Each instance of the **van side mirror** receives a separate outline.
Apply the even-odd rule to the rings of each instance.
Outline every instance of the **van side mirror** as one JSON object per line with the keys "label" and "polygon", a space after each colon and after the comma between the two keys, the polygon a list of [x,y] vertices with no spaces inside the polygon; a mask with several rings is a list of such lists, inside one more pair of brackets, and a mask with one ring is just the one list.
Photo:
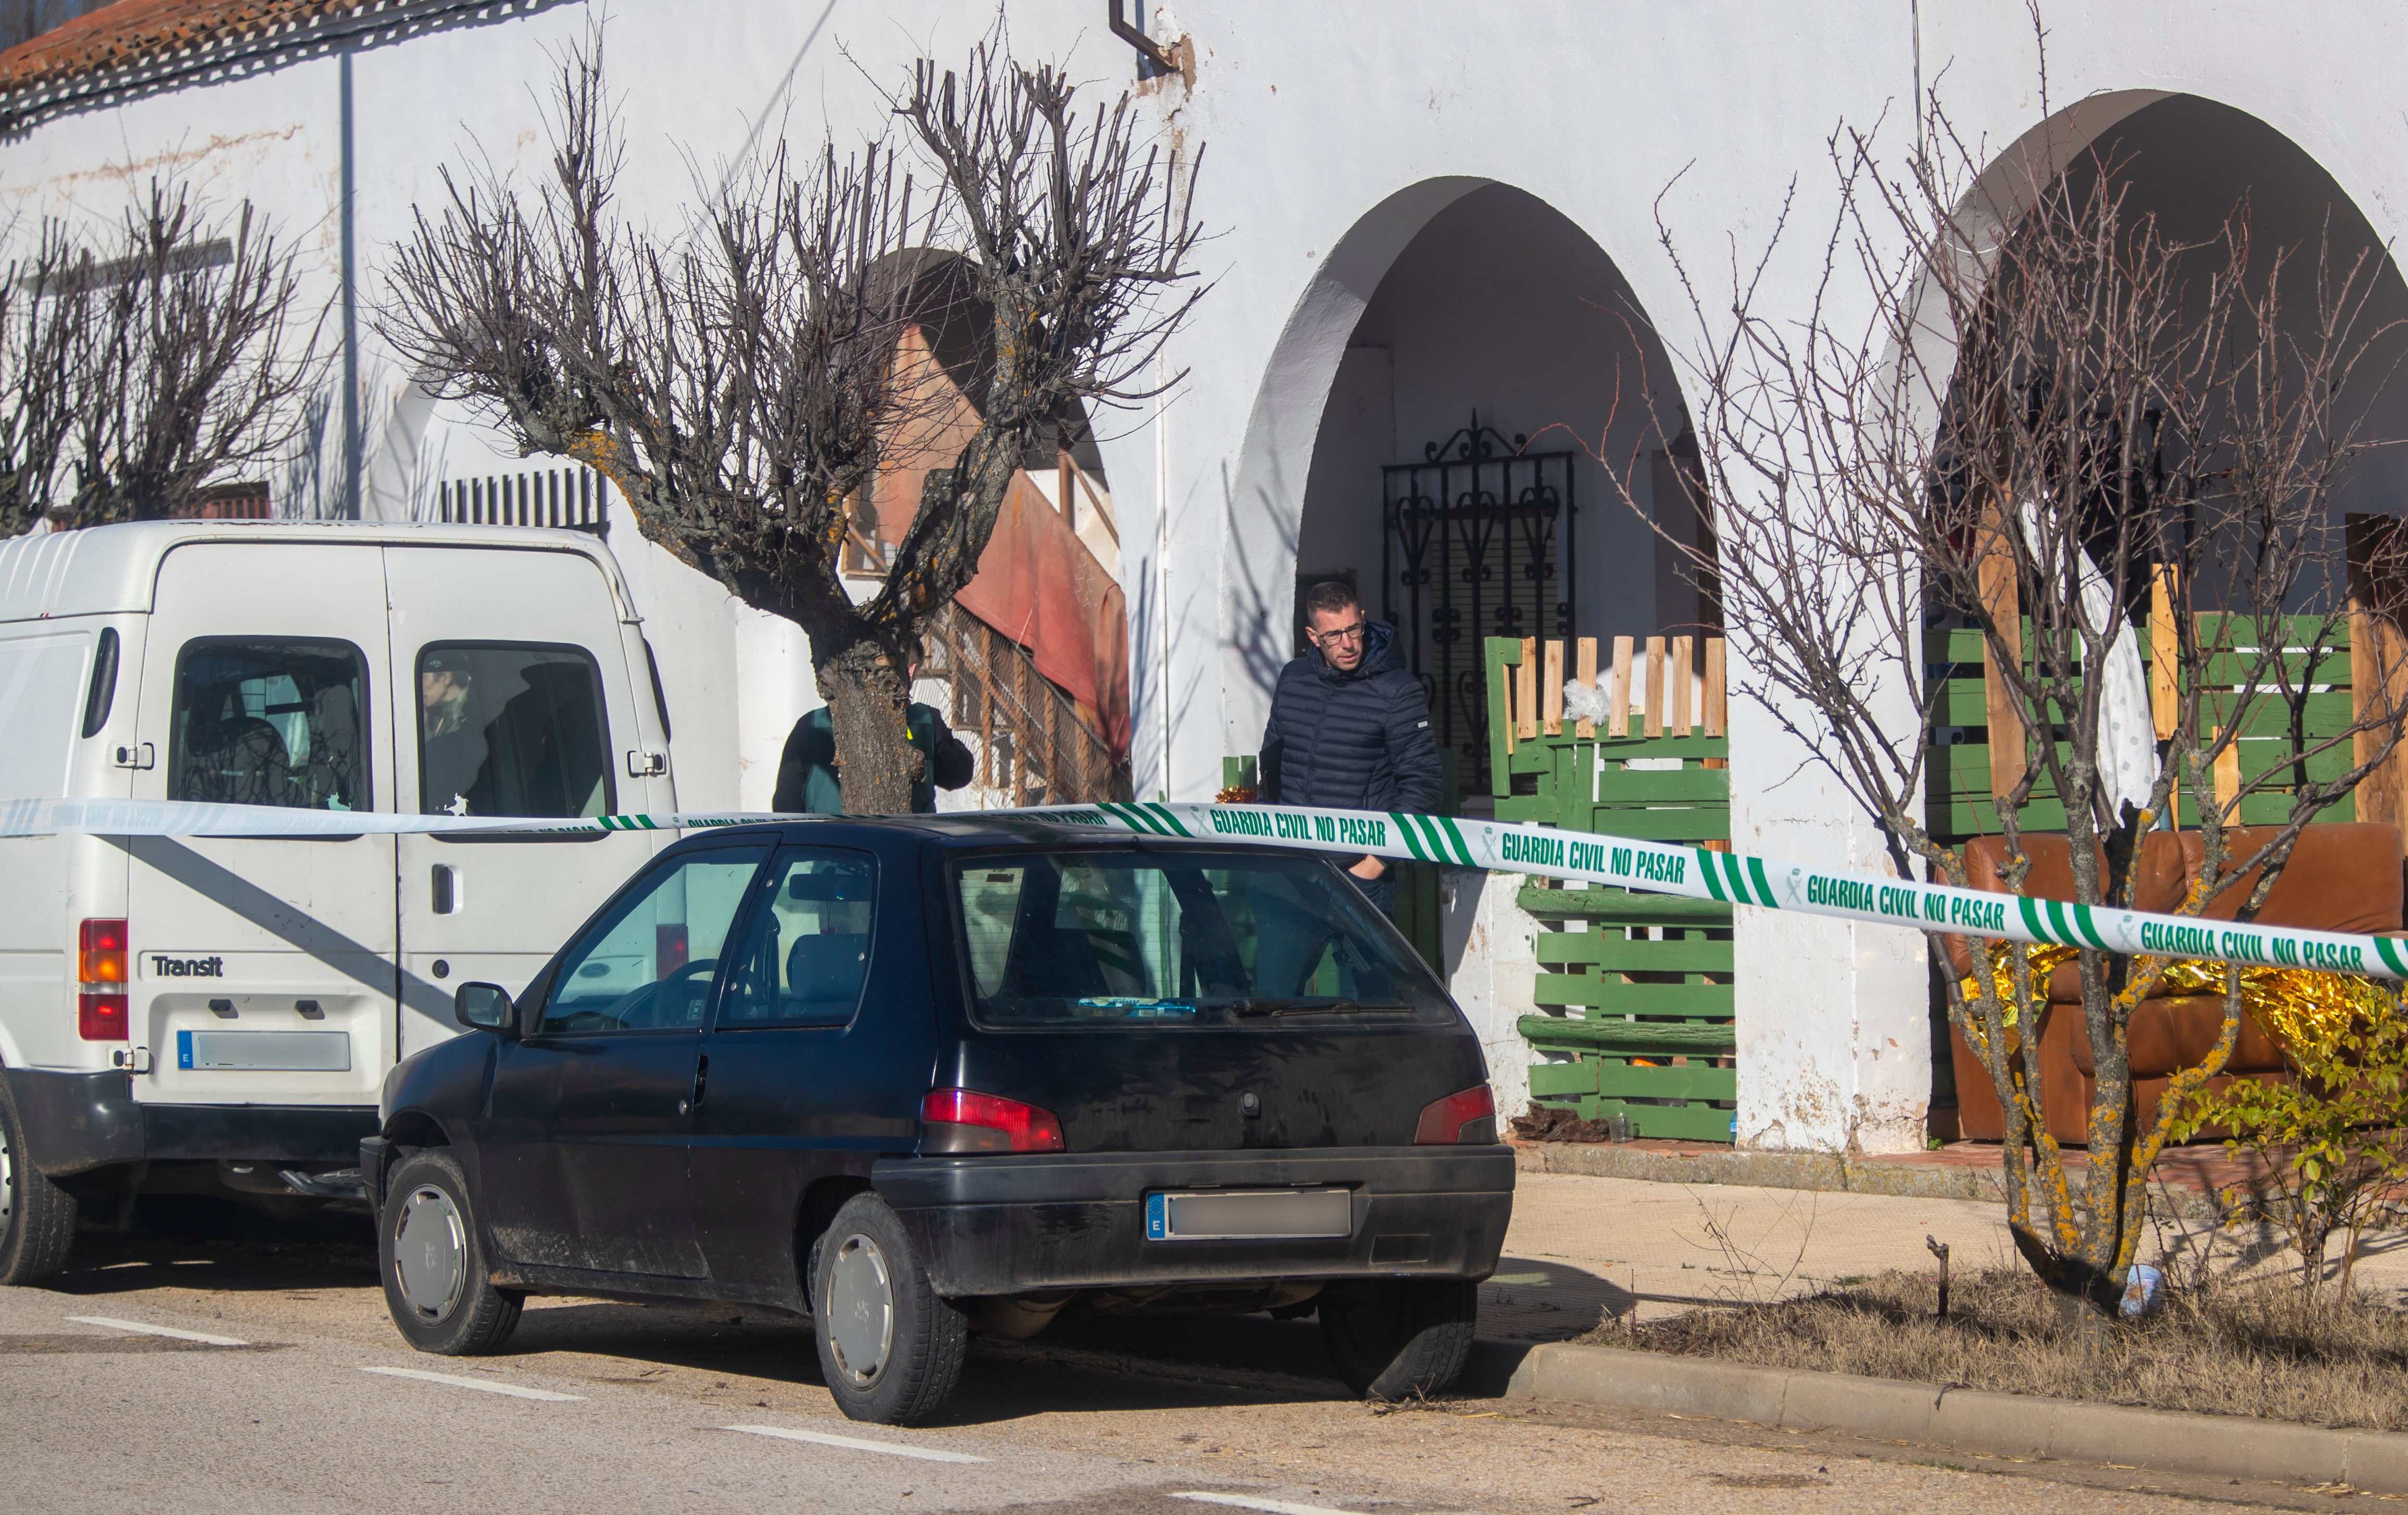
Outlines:
{"label": "van side mirror", "polygon": [[473,982],[462,984],[454,993],[454,1017],[465,1028],[507,1033],[515,1029],[516,1016],[515,1006],[507,992],[498,986],[489,983]]}

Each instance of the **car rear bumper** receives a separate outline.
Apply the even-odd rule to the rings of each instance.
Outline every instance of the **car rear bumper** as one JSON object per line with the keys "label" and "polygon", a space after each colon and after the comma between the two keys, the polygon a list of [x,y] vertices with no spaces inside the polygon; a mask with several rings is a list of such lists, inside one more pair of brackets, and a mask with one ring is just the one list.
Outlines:
{"label": "car rear bumper", "polygon": [[[880,1161],[871,1171],[872,1185],[910,1229],[938,1293],[951,1297],[1243,1280],[1414,1277],[1483,1279],[1495,1269],[1510,1215],[1515,1166],[1510,1147],[1491,1146],[1212,1152],[930,1157]],[[1162,1190],[1274,1189],[1339,1186],[1352,1190],[1353,1232],[1346,1237],[1152,1241],[1146,1235],[1145,1196]]]}

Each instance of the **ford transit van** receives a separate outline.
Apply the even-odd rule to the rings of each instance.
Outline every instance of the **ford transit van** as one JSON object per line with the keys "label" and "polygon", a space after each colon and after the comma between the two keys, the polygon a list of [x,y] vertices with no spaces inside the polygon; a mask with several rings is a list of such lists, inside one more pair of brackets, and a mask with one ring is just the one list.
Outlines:
{"label": "ford transit van", "polygon": [[325,816],[324,834],[306,838],[44,837],[0,841],[0,1284],[33,1283],[64,1265],[79,1215],[150,1190],[230,1190],[275,1211],[355,1192],[358,1141],[373,1133],[380,1081],[399,1058],[452,1033],[452,989],[466,979],[518,985],[666,838],[644,833],[473,837],[346,833],[349,812],[571,816],[675,809],[658,676],[619,570],[599,539],[578,531],[488,527],[183,521],[111,526],[0,542],[0,798],[128,798],[293,807]]}

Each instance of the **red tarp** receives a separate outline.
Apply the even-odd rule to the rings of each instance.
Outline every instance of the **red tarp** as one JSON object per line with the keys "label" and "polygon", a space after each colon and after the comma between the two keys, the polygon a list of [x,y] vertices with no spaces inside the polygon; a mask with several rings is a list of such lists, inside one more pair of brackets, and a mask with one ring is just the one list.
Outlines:
{"label": "red tarp", "polygon": [[1129,678],[1125,594],[1025,471],[1016,475],[974,578],[957,596],[957,603],[989,626],[1030,650],[1038,671],[1095,714],[1115,761],[1125,760],[1130,743]]}

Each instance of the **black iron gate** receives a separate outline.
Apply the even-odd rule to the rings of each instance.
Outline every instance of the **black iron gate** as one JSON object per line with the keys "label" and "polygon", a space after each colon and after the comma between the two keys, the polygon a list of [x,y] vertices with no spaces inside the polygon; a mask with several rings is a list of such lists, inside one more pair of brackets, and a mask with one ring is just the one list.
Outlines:
{"label": "black iron gate", "polygon": [[1426,461],[1383,468],[1383,617],[1396,627],[1410,666],[1429,694],[1434,731],[1440,747],[1455,751],[1465,793],[1489,789],[1486,700],[1481,641],[1485,636],[1566,638],[1573,631],[1575,582],[1563,566],[1573,554],[1573,452],[1528,453],[1524,436],[1507,439],[1474,417],[1471,426],[1425,448]]}

